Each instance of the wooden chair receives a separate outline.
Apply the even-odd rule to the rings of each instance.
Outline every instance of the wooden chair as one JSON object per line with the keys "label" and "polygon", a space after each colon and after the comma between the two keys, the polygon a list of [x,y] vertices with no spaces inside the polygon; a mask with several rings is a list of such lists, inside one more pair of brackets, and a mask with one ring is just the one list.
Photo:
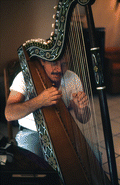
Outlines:
{"label": "wooden chair", "polygon": [[[11,85],[13,80],[18,73],[18,71],[19,73],[21,69],[20,66],[18,58],[17,60],[10,61],[4,69],[4,81],[5,93],[5,97],[6,103],[10,92],[9,89],[9,88]],[[7,121],[7,123],[8,137],[9,141],[15,138],[13,138],[13,133],[12,126],[13,124],[17,124],[17,121]]]}

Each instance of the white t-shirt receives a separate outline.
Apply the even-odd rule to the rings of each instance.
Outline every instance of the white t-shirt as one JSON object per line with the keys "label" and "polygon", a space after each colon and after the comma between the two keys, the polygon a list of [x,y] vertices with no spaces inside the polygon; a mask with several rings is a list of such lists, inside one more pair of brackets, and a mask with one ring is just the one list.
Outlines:
{"label": "white t-shirt", "polygon": [[[64,102],[67,107],[69,106],[69,103],[72,98],[72,94],[83,90],[82,85],[82,84],[79,77],[73,72],[69,70],[67,70],[61,80],[61,84],[59,88],[62,92],[62,98]],[[12,90],[22,93],[27,99],[27,92],[25,84],[24,79],[22,72],[20,72],[15,78],[10,88],[10,92]],[[32,130],[37,131],[36,126],[33,115],[33,113],[32,113],[18,120],[18,121],[20,125],[24,127]]]}

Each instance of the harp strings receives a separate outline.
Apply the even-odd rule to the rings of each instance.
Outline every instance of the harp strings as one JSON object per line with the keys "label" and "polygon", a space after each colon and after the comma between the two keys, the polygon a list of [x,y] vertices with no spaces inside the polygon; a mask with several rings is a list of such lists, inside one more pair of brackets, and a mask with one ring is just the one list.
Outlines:
{"label": "harp strings", "polygon": [[[89,71],[88,67],[87,58],[84,40],[82,25],[80,16],[80,12],[79,5],[77,4],[74,10],[70,24],[68,35],[68,42],[66,45],[66,54],[65,52],[66,57],[69,62],[69,69],[75,72],[80,78],[82,82],[83,86],[83,88],[88,97],[89,101],[89,105],[91,112],[91,116],[90,121],[89,121],[85,124],[83,124],[79,123],[76,119],[76,123],[83,134],[84,135],[92,150],[96,156],[98,160],[101,164],[102,165],[101,157],[99,147],[99,138],[97,126],[96,116],[95,112],[93,96],[91,84],[90,79]],[[91,160],[89,150],[88,153],[89,163],[92,170],[94,167],[94,171],[97,173],[100,173],[100,177],[102,173],[95,169],[94,162],[95,161]],[[75,129],[75,133],[77,136],[78,132],[77,134]],[[85,147],[84,144],[83,146],[79,146],[81,147]],[[80,142],[81,144],[83,143],[81,142]],[[77,88],[76,91],[77,93]]]}

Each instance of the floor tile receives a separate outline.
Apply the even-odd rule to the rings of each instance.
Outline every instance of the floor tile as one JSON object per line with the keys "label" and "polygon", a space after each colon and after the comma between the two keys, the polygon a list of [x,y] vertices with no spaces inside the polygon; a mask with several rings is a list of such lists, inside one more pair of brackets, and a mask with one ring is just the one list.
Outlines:
{"label": "floor tile", "polygon": [[120,137],[116,136],[114,136],[113,139],[115,151],[116,154],[120,155]]}
{"label": "floor tile", "polygon": [[120,123],[119,123],[115,120],[111,121],[111,124],[112,134],[115,135],[119,133],[120,133]]}
{"label": "floor tile", "polygon": [[120,179],[120,156],[116,158],[117,169],[119,181]]}

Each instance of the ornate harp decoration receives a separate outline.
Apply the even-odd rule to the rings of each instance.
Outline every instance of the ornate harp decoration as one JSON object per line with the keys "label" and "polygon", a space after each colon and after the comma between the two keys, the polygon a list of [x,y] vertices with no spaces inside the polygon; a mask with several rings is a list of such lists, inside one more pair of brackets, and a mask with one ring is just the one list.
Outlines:
{"label": "ornate harp decoration", "polygon": [[[37,60],[32,60],[36,57],[51,62],[55,61],[63,55],[69,62],[69,69],[75,72],[80,78],[82,82],[83,88],[88,97],[91,114],[90,120],[85,124],[80,123],[76,118],[74,111],[68,109],[62,98],[56,106],[42,108],[41,110],[37,110],[33,113],[40,139],[40,143],[42,147],[45,159],[55,170],[57,170],[61,178],[62,184],[69,185],[77,184],[82,185],[92,184],[93,185],[111,185],[109,184],[117,185],[117,181],[111,173],[111,183],[102,168],[101,155],[99,148],[99,141],[96,120],[90,80],[85,47],[82,25],[81,21],[79,21],[80,15],[79,5],[85,6],[86,10],[90,7],[94,0],[60,0],[57,7],[55,26],[55,30],[49,39],[45,40],[41,39],[34,39],[27,41],[18,49],[18,54],[27,89],[29,95],[29,99],[34,97],[41,93],[45,89],[51,87],[52,85],[43,68]],[[93,67],[97,88],[98,90],[103,89],[104,80],[102,73],[99,57],[99,53],[96,53],[96,46],[91,47],[93,62]],[[62,85],[67,96],[71,96],[70,91],[68,95],[66,89],[66,81]],[[70,103],[66,98],[66,102]],[[87,16],[89,17],[89,12]]]}

